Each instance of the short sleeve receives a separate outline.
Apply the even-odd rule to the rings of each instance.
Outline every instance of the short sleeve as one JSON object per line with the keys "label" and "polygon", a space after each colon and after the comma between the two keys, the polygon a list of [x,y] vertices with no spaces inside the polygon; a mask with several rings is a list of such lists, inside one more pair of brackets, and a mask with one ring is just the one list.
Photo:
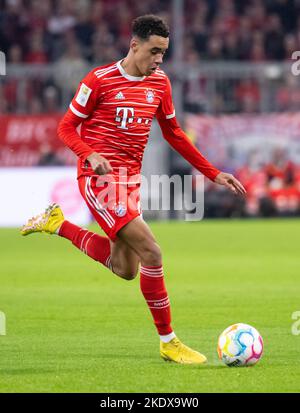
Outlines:
{"label": "short sleeve", "polygon": [[99,89],[99,80],[96,76],[93,69],[93,71],[89,72],[85,77],[80,83],[76,92],[69,106],[70,110],[78,117],[82,120],[88,118],[93,111],[96,105],[98,97]]}
{"label": "short sleeve", "polygon": [[171,119],[175,117],[175,110],[172,97],[172,92],[171,85],[170,81],[168,77],[166,77],[167,82],[166,83],[166,88],[159,106],[156,113],[156,117],[160,120]]}

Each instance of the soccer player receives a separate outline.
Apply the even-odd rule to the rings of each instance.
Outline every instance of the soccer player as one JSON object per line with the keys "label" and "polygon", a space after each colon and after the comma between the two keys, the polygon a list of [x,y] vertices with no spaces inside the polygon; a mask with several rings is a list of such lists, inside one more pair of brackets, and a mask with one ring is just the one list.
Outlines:
{"label": "soccer player", "polygon": [[[78,248],[90,257],[107,267],[115,274],[124,279],[131,280],[136,277],[140,266],[140,288],[150,310],[160,338],[160,354],[163,359],[183,364],[203,364],[206,360],[205,356],[183,344],[176,336],[171,325],[170,304],[165,284],[161,250],[146,222],[142,219],[139,201],[140,173],[143,155],[149,134],[152,120],[156,116],[164,137],[170,145],[204,175],[217,184],[224,185],[237,194],[244,194],[245,190],[241,183],[231,174],[221,172],[208,162],[190,141],[177,123],[172,98],[170,81],[160,66],[169,44],[169,29],[162,19],[153,15],[146,15],[136,18],[133,22],[129,52],[125,58],[115,63],[93,69],[81,82],[68,110],[59,125],[58,134],[63,141],[78,157],[78,182],[80,191],[95,219],[107,235],[105,237],[81,228],[66,220],[59,206],[55,204],[48,207],[44,213],[28,221],[21,231],[23,235],[39,232],[56,234],[69,240]],[[107,201],[110,190],[114,193],[113,202]],[[76,129],[81,124],[81,130]]]}

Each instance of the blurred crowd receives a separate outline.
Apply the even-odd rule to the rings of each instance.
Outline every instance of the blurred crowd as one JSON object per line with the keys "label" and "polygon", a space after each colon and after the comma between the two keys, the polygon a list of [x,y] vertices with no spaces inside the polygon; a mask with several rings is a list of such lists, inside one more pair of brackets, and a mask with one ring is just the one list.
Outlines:
{"label": "blurred crowd", "polygon": [[291,217],[300,215],[300,165],[291,161],[290,157],[286,149],[275,147],[271,159],[267,162],[258,162],[259,156],[256,150],[252,152],[248,161],[244,166],[235,171],[235,175],[243,184],[247,192],[247,196],[243,198],[238,198],[222,188],[215,189],[215,185],[209,184],[205,197],[206,203],[206,217],[216,217],[220,218],[233,217],[273,217],[278,216]]}
{"label": "blurred crowd", "polygon": [[243,60],[255,62],[290,59],[292,51],[299,49],[300,39],[300,2],[296,0],[253,0],[247,1],[239,0],[191,1],[191,7],[186,7],[189,11],[186,16],[188,31],[185,50],[186,50],[186,60],[196,52],[200,58],[211,60]]}
{"label": "blurred crowd", "polygon": [[264,165],[256,165],[250,161],[250,162],[237,172],[237,175],[244,184],[247,190],[247,198],[245,211],[249,215],[274,216],[278,214],[284,216],[292,216],[300,214],[300,166],[292,162],[289,157],[287,151],[281,148],[276,148],[273,153],[272,159]]}
{"label": "blurred crowd", "polygon": [[[19,112],[50,112],[58,107],[63,109],[74,92],[79,81],[92,66],[96,66],[120,59],[127,53],[131,29],[131,22],[134,17],[147,13],[157,13],[166,19],[171,29],[171,40],[175,30],[172,20],[172,0],[164,0],[138,1],[132,0],[0,0],[0,49],[6,53],[8,63],[19,65],[30,64],[53,64],[54,74],[46,76],[43,70],[39,75],[29,76],[31,81],[23,82],[21,86],[17,79],[8,78],[0,83],[0,113]],[[284,62],[290,60],[293,51],[300,49],[300,0],[184,0],[184,17],[185,31],[183,48],[184,60],[191,65],[203,62],[235,61],[244,62]],[[212,84],[204,75],[192,79],[188,78],[184,84],[184,110],[191,112],[237,112],[242,111],[253,112],[261,110],[261,103],[266,101],[264,92],[256,78],[220,80]],[[295,77],[285,76],[274,89],[275,96],[269,95],[269,105],[272,110],[298,110],[300,106],[300,97],[298,81]],[[170,49],[165,57],[166,64],[172,61],[174,43],[170,42]]]}
{"label": "blurred crowd", "polygon": [[[172,0],[0,0],[0,50],[4,52],[10,68],[21,68],[21,72],[10,70],[7,76],[0,76],[0,114],[20,113],[35,114],[40,113],[49,114],[64,111],[73,95],[80,79],[93,67],[115,61],[125,56],[128,50],[133,17],[149,13],[159,14],[169,23],[171,31],[170,48],[165,57],[165,63],[172,63],[174,44],[173,38],[176,28],[172,19]],[[300,0],[184,0],[184,24],[183,57],[189,68],[200,67],[207,62],[221,66],[224,62],[253,63],[267,62],[271,65],[262,80],[261,73],[210,76],[196,71],[197,75],[187,70],[183,79],[183,111],[193,113],[257,113],[267,111],[300,111],[300,76],[293,76],[290,69],[281,73],[276,64],[291,63],[292,52],[300,49]],[[287,215],[299,214],[300,184],[300,174],[298,166],[292,163],[281,153],[277,153],[269,165],[254,167],[250,160],[237,174],[248,190],[247,200],[241,203],[223,192],[213,191],[207,193],[208,216],[245,215],[257,215],[271,216],[276,213]],[[52,151],[41,151],[40,165],[59,165],[60,161]]]}
{"label": "blurred crowd", "polygon": [[129,0],[1,0],[0,15],[0,48],[8,55],[8,62],[17,63],[21,62],[30,63],[45,63],[66,60],[83,65],[88,62],[99,65],[119,59],[127,51],[131,30],[131,22],[134,17],[151,11],[165,13],[167,18],[171,2],[160,0],[151,0],[151,2],[141,2]]}
{"label": "blurred crowd", "polygon": [[[154,0],[142,2],[131,0],[0,0],[0,48],[7,54],[9,62],[43,63],[56,61],[63,58],[76,59],[98,64],[109,62],[118,59],[126,53],[130,34],[132,18],[149,12],[161,14],[167,21],[172,29],[172,0]],[[186,61],[196,59],[219,60],[250,60],[255,62],[290,59],[292,51],[300,49],[300,0],[184,0],[184,20],[186,29],[184,51]],[[172,57],[170,52],[166,59]]]}

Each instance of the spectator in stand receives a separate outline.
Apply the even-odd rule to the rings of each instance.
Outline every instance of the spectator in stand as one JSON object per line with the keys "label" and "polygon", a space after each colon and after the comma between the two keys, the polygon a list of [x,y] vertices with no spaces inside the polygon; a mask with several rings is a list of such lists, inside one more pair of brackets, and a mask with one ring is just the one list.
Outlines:
{"label": "spectator in stand", "polygon": [[120,55],[118,55],[118,51],[115,47],[116,38],[114,34],[110,30],[108,24],[104,24],[100,26],[94,33],[92,39],[92,61],[97,65],[102,65],[109,61],[119,60]]}
{"label": "spectator in stand", "polygon": [[283,60],[285,56],[284,49],[284,34],[280,18],[277,14],[270,15],[267,20],[267,23],[265,31],[265,45],[266,55],[269,60]]}
{"label": "spectator in stand", "polygon": [[42,101],[43,103],[43,112],[49,114],[58,112],[59,104],[59,94],[57,89],[55,86],[49,85],[43,91]]}
{"label": "spectator in stand", "polygon": [[[17,105],[17,94],[19,79],[15,77],[11,76],[5,80],[2,90],[3,96],[4,101],[5,99],[5,105],[3,106],[7,112],[13,112]],[[8,50],[8,56],[7,60],[9,64],[17,65],[22,64],[23,60],[23,54],[21,46],[17,44],[12,44]]]}
{"label": "spectator in stand", "polygon": [[282,148],[275,148],[272,159],[270,163],[266,165],[265,172],[268,184],[267,188],[267,192],[269,199],[273,204],[275,209],[279,215],[288,216],[299,214],[300,210],[300,193],[297,181],[297,166],[290,160],[286,150]]}
{"label": "spectator in stand", "polygon": [[239,106],[239,110],[244,112],[249,113],[257,112],[259,108],[260,96],[260,92],[259,87],[256,81],[252,79],[247,79],[240,82],[235,91],[235,95],[237,102]]}
{"label": "spectator in stand", "polygon": [[55,64],[55,82],[56,86],[62,90],[64,100],[64,104],[70,100],[70,96],[73,96],[76,90],[78,83],[78,79],[81,79],[88,70],[88,65],[85,59],[83,58],[80,47],[77,42],[74,31],[69,31],[65,38],[65,52]]}
{"label": "spectator in stand", "polygon": [[214,16],[212,28],[212,32],[221,36],[223,36],[229,33],[232,33],[236,31],[239,25],[239,19],[235,7],[233,0],[220,0],[219,4],[217,8]]}
{"label": "spectator in stand", "polygon": [[86,6],[81,8],[79,11],[77,20],[76,24],[74,28],[75,34],[81,49],[83,57],[91,62],[92,50],[92,42],[94,33],[96,29],[95,25],[93,23],[90,9]]}
{"label": "spectator in stand", "polygon": [[30,99],[29,100],[27,106],[27,113],[30,114],[34,115],[39,114],[43,112],[43,107],[41,99],[37,96],[34,96]]}
{"label": "spectator in stand", "polygon": [[43,35],[42,31],[38,30],[36,30],[36,31],[32,33],[28,46],[29,50],[25,56],[25,62],[28,63],[47,63],[48,59],[47,55],[45,51],[45,47],[43,43]]}
{"label": "spectator in stand", "polygon": [[26,43],[26,35],[29,30],[26,17],[25,8],[21,0],[7,0],[3,8],[1,3],[0,16],[0,38],[1,40],[0,49],[6,53],[7,53],[13,44],[18,44],[23,49]]}
{"label": "spectator in stand", "polygon": [[297,41],[297,37],[293,34],[287,34],[284,39],[284,55],[285,60],[291,60],[292,55],[294,51],[299,50],[300,43]]}
{"label": "spectator in stand", "polygon": [[64,38],[67,32],[68,32],[74,28],[77,20],[75,14],[74,6],[75,2],[72,7],[71,1],[66,0],[62,0],[57,2],[56,6],[53,14],[49,16],[48,21],[47,29],[49,36],[50,47],[52,59],[54,61],[60,58],[65,47],[64,43]]}
{"label": "spectator in stand", "polygon": [[40,158],[37,164],[37,166],[62,166],[65,164],[64,163],[57,154],[51,147],[48,143],[43,143],[40,148]]}
{"label": "spectator in stand", "polygon": [[[30,28],[30,32],[41,31],[43,34],[47,29],[47,27],[49,16],[51,16],[52,8],[52,0],[45,0],[41,1],[39,0],[31,0],[29,12],[27,14],[28,27]],[[26,4],[26,8],[29,6]]]}
{"label": "spectator in stand", "polygon": [[285,32],[288,33],[292,32],[295,29],[297,16],[299,16],[299,11],[300,5],[298,0],[265,0],[264,3],[266,3],[269,14],[275,14],[279,16],[281,21],[282,26]]}
{"label": "spectator in stand", "polygon": [[264,44],[264,37],[261,31],[260,30],[256,30],[253,34],[253,41],[249,54],[250,60],[253,62],[262,62],[267,60]]}
{"label": "spectator in stand", "polygon": [[281,85],[277,90],[275,98],[275,110],[280,111],[300,111],[300,81],[299,77],[295,76],[291,73],[288,73],[285,78],[284,81]]}
{"label": "spectator in stand", "polygon": [[23,61],[23,52],[21,47],[19,44],[13,43],[8,50],[8,63],[15,64],[21,64]]}
{"label": "spectator in stand", "polygon": [[4,89],[3,85],[0,82],[0,116],[5,114],[8,113],[8,104],[7,100],[5,96]]}
{"label": "spectator in stand", "polygon": [[249,216],[255,216],[261,213],[260,209],[261,207],[260,200],[266,198],[266,192],[267,178],[264,170],[260,152],[257,149],[250,151],[248,159],[244,166],[236,172],[237,176],[241,179],[245,186],[247,193],[245,208],[245,213]]}
{"label": "spectator in stand", "polygon": [[190,28],[191,29],[187,28],[188,34],[188,36],[192,38],[193,40],[193,48],[199,53],[199,58],[201,57],[200,56],[204,56],[207,50],[208,32],[207,28],[205,23],[204,16],[203,16],[196,14],[194,17],[193,21],[191,24]]}
{"label": "spectator in stand", "polygon": [[224,59],[234,61],[236,61],[240,59],[240,54],[241,54],[239,45],[239,41],[237,36],[235,32],[231,32],[227,34],[226,34],[224,39],[223,42],[223,53]]}
{"label": "spectator in stand", "polygon": [[[184,110],[191,113],[198,113],[207,111],[207,102],[205,98],[205,92],[206,80],[196,77],[191,74],[187,73],[186,75],[187,79],[185,86],[184,94],[185,98]],[[185,47],[185,61],[189,63],[192,68],[194,64],[197,67],[199,60],[199,55],[195,49],[189,49],[189,47]],[[192,39],[189,40],[192,42]]]}
{"label": "spectator in stand", "polygon": [[223,44],[222,39],[220,36],[216,35],[214,36],[209,38],[207,46],[206,58],[211,61],[215,61],[213,60],[219,61],[223,59],[224,58],[223,53]]}
{"label": "spectator in stand", "polygon": [[238,32],[240,56],[241,60],[249,60],[249,56],[251,51],[252,43],[252,23],[251,19],[247,16],[241,16],[240,18]]}

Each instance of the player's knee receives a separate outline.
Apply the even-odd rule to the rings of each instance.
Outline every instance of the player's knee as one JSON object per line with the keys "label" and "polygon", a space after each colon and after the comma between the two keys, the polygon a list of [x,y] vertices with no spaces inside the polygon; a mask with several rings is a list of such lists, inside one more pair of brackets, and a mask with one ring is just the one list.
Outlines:
{"label": "player's knee", "polygon": [[128,281],[134,280],[136,278],[137,274],[132,273],[129,273],[125,274],[122,278]]}
{"label": "player's knee", "polygon": [[161,265],[162,259],[161,249],[157,243],[152,243],[147,245],[146,245],[144,249],[142,250],[141,255],[142,262],[147,265]]}
{"label": "player's knee", "polygon": [[138,269],[137,268],[135,269],[131,268],[133,269],[114,268],[114,273],[125,280],[130,281],[135,279],[138,273]]}
{"label": "player's knee", "polygon": [[127,281],[130,281],[135,279],[137,275],[138,274],[130,273],[124,273],[126,274],[122,273],[124,274],[119,274],[120,277]]}

